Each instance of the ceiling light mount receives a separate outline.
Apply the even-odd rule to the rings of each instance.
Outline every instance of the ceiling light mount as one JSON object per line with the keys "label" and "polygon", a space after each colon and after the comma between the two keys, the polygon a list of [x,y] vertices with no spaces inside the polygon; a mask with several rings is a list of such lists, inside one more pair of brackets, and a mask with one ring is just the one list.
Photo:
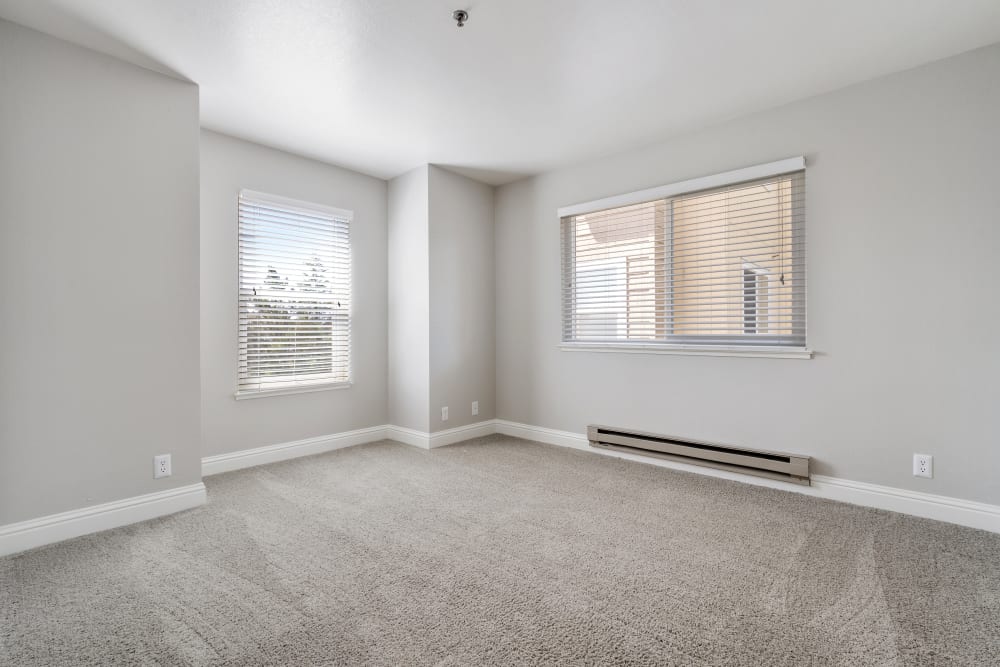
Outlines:
{"label": "ceiling light mount", "polygon": [[456,21],[459,28],[463,27],[468,19],[468,12],[464,10],[455,10],[453,13],[453,19]]}

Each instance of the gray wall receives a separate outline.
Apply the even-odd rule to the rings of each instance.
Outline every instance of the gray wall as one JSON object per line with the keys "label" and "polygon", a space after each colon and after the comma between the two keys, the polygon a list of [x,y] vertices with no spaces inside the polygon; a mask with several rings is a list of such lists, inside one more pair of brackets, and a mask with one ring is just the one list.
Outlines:
{"label": "gray wall", "polygon": [[[524,180],[498,189],[496,212],[498,417],[514,421],[582,433],[588,423],[603,423],[736,444],[802,452],[816,456],[816,473],[993,503],[1000,502],[1000,412],[997,408],[1000,356],[994,348],[1000,326],[997,268],[1000,251],[1000,115],[1000,45],[992,47],[749,117],[665,143]],[[760,359],[560,351],[559,229],[557,207],[801,154],[807,155],[808,339],[817,356],[812,360]],[[914,451],[935,456],[935,479],[912,478],[911,461]]]}
{"label": "gray wall", "polygon": [[[385,424],[387,419],[386,394],[386,185],[385,181],[205,130],[201,134],[201,342],[202,434],[206,456]],[[271,396],[238,401],[234,398],[237,362],[238,192],[244,188],[355,211],[351,229],[353,277],[352,340],[353,387],[310,393]]]}
{"label": "gray wall", "polygon": [[[430,338],[430,422],[432,431],[448,429],[495,418],[495,318],[493,188],[433,165],[429,168]],[[441,406],[449,406],[449,421],[441,421]],[[479,415],[471,415],[471,402],[479,401]]]}
{"label": "gray wall", "polygon": [[430,365],[429,246],[428,214],[429,210],[428,169],[425,165],[391,180],[388,189],[388,415],[391,424],[424,432],[430,431],[428,418]]}
{"label": "gray wall", "polygon": [[[493,188],[433,165],[425,165],[389,181],[388,212],[388,271],[389,313],[388,317],[389,423],[423,432],[434,432],[491,419],[495,416],[495,311],[493,215]],[[449,421],[441,421],[442,406],[449,406]],[[471,402],[479,400],[479,415],[471,415]]]}
{"label": "gray wall", "polygon": [[[195,85],[163,76],[0,20],[0,356],[0,525],[200,481],[198,351],[198,91]],[[171,452],[174,476],[155,481],[152,476],[152,456]]]}

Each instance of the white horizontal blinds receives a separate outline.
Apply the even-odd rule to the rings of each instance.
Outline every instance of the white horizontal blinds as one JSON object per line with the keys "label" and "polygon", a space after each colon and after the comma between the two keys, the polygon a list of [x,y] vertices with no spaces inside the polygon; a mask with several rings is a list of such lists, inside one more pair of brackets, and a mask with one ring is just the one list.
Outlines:
{"label": "white horizontal blinds", "polygon": [[238,394],[338,383],[350,382],[350,337],[351,286],[350,213],[329,208],[246,191],[239,196],[239,331]]}
{"label": "white horizontal blinds", "polygon": [[563,262],[563,340],[570,342],[629,342],[704,345],[747,345],[805,347],[804,171],[800,171],[722,187],[562,218]]}

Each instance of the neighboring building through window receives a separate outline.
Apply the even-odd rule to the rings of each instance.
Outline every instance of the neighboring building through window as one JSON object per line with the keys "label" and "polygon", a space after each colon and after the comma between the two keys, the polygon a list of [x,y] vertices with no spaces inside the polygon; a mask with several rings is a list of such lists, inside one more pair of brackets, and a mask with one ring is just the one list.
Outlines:
{"label": "neighboring building through window", "polygon": [[242,191],[239,197],[239,341],[237,398],[346,385],[351,382],[351,259],[350,232],[351,212],[251,191]]}
{"label": "neighboring building through window", "polygon": [[743,334],[764,334],[768,332],[768,308],[770,272],[766,269],[752,262],[744,261],[743,268]]}
{"label": "neighboring building through window", "polygon": [[[562,216],[563,266],[563,339],[565,343],[654,345],[684,347],[700,346],[805,348],[804,170],[793,171],[684,192],[682,184],[667,196],[600,209],[599,201],[593,209]],[[604,202],[634,199],[647,193],[636,193]]]}
{"label": "neighboring building through window", "polygon": [[[619,260],[609,261],[582,261],[575,266],[578,286],[577,335],[580,340],[601,340],[622,335],[627,325],[627,299],[618,291],[624,289],[626,281],[625,261]],[[611,294],[612,298],[606,298],[605,294]]]}

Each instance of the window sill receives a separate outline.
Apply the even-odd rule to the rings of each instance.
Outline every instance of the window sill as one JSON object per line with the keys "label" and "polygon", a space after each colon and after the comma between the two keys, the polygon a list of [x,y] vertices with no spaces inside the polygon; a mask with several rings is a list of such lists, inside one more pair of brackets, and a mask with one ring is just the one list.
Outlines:
{"label": "window sill", "polygon": [[706,356],[811,359],[814,353],[807,348],[773,347],[702,346],[694,345],[678,345],[627,343],[620,344],[610,343],[583,343],[563,342],[558,346],[562,351],[583,352],[606,352],[619,353]]}
{"label": "window sill", "polygon": [[268,390],[236,392],[233,397],[237,400],[244,400],[269,397],[273,396],[309,393],[339,389],[346,389],[353,386],[353,382],[342,382],[338,383],[328,383],[313,385],[307,385]]}

